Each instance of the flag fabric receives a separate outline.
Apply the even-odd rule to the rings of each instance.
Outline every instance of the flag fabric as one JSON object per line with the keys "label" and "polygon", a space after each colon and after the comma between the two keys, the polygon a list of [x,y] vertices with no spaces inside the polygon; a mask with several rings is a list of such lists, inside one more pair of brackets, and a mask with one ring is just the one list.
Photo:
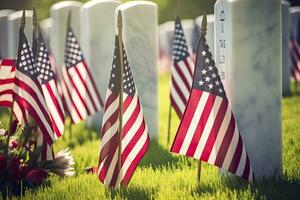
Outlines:
{"label": "flag fabric", "polygon": [[52,128],[52,124],[49,113],[47,105],[42,92],[42,88],[40,83],[38,79],[38,74],[33,56],[33,54],[29,44],[24,33],[24,29],[20,29],[19,36],[19,43],[17,60],[16,67],[15,77],[13,91],[13,98],[14,102],[18,102],[21,108],[28,111],[29,115],[34,119],[37,125],[41,131],[45,140],[48,144],[52,144],[55,139],[55,135]]}
{"label": "flag fabric", "polygon": [[51,120],[53,129],[56,137],[60,137],[64,131],[64,123],[65,115],[63,106],[61,98],[57,88],[57,84],[54,71],[52,69],[49,58],[49,52],[45,42],[44,41],[43,37],[40,33],[36,43],[36,68],[39,75],[39,78],[41,85],[44,97],[47,101],[46,102],[50,115]]}
{"label": "flag fabric", "polygon": [[71,27],[69,27],[67,32],[65,49],[65,53],[64,64],[62,72],[62,90],[68,113],[70,114],[73,123],[77,123],[83,120],[88,116],[94,114],[102,108],[103,104],[100,96],[98,92],[92,76],[85,61],[81,50],[78,42]]}
{"label": "flag fabric", "polygon": [[119,141],[119,118],[120,108],[119,104],[120,92],[120,66],[118,38],[116,35],[115,44],[115,49],[109,85],[107,92],[101,134],[101,146],[98,169],[98,177],[101,182],[111,187],[118,188],[122,184],[128,184],[138,164],[147,151],[149,146],[149,140],[148,129],[144,119],[143,113],[136,86],[129,65],[124,47],[122,46],[124,61],[123,76],[123,105],[122,114],[123,124],[122,128],[121,163],[121,170],[119,170],[119,161],[118,157]]}
{"label": "flag fabric", "polygon": [[172,107],[174,108],[178,116],[181,118],[188,100],[192,84],[194,64],[192,57],[190,55],[187,43],[179,17],[177,17],[175,23],[175,28],[173,42],[173,64],[171,67],[171,81],[170,98]]}
{"label": "flag fabric", "polygon": [[13,90],[15,78],[15,72],[16,70],[15,65],[15,61],[11,59],[3,59],[0,63],[1,63],[0,68],[0,106],[9,108],[13,105],[13,113],[18,122],[24,125],[27,120],[28,115],[27,111],[22,108],[19,104],[18,102],[14,102],[13,99]]}
{"label": "flag fabric", "polygon": [[12,94],[14,82],[15,72],[15,65],[14,60],[8,59],[2,59],[4,60],[0,61],[1,65],[0,66],[0,106],[7,107],[11,107],[12,105]]}
{"label": "flag fabric", "polygon": [[289,43],[290,49],[291,59],[292,63],[291,70],[291,77],[294,81],[299,82],[300,80],[300,45],[296,38],[293,38],[293,36],[290,40],[290,45]]}
{"label": "flag fabric", "polygon": [[191,93],[182,119],[175,138],[171,147],[171,151],[210,163],[243,178],[252,182],[254,177],[249,158],[229,104],[225,91],[210,51],[204,36],[201,36],[198,47],[194,78]]}

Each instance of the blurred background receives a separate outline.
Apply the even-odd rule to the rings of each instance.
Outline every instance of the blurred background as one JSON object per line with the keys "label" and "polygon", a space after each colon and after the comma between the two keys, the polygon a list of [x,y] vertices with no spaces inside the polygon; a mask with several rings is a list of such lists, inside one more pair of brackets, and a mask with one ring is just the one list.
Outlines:
{"label": "blurred background", "polygon": [[[0,9],[12,9],[16,10],[23,9],[31,9],[35,6],[37,10],[39,19],[43,19],[49,17],[49,9],[51,5],[62,0],[0,0]],[[181,18],[193,18],[200,15],[205,11],[208,13],[213,13],[213,7],[216,0],[180,0],[180,8],[179,10]],[[177,0],[151,0],[158,4],[159,14],[159,22],[161,23],[170,20],[174,20],[175,13],[177,2]],[[78,0],[82,2],[86,2],[90,0]],[[123,2],[130,1],[128,0],[120,0]]]}
{"label": "blurred background", "polygon": [[[0,9],[12,9],[16,10],[23,9],[31,9],[34,7],[36,7],[38,14],[38,18],[41,19],[47,18],[49,15],[49,9],[51,5],[62,0],[0,0]],[[209,14],[213,13],[214,6],[215,0],[180,0],[180,7],[179,11],[182,19],[193,18],[200,15],[205,11]],[[175,12],[178,0],[151,0],[158,4],[159,14],[159,24],[170,20],[174,20]],[[300,0],[289,0],[292,6],[300,5]],[[82,2],[86,2],[90,0],[78,0]],[[120,0],[125,2],[130,0]],[[272,0],[270,0],[271,4]]]}

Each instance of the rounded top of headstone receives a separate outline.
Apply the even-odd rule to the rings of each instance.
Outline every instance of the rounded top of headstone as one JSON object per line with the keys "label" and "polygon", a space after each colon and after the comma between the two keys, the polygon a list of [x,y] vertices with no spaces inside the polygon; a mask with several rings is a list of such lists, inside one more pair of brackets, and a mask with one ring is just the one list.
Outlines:
{"label": "rounded top of headstone", "polygon": [[[207,16],[207,23],[209,24],[210,23],[214,23],[215,20],[214,15],[215,14],[210,14],[208,15]],[[201,25],[202,21],[202,17],[204,16],[198,16],[198,18],[197,16],[195,20],[198,25]]]}
{"label": "rounded top of headstone", "polygon": [[159,25],[159,31],[174,31],[174,21],[169,21],[165,22]]}
{"label": "rounded top of headstone", "polygon": [[56,3],[51,6],[50,10],[56,10],[67,7],[81,7],[82,3],[78,1],[62,1],[57,3]]}
{"label": "rounded top of headstone", "polygon": [[47,18],[45,19],[40,21],[40,26],[44,28],[51,27],[53,22],[52,18]]}
{"label": "rounded top of headstone", "polygon": [[[20,11],[17,11],[9,15],[8,20],[13,20],[20,19],[22,18],[23,10],[18,10]],[[33,11],[31,10],[25,10],[25,16],[28,17],[32,17],[33,15]]]}
{"label": "rounded top of headstone", "polygon": [[300,12],[300,6],[292,6],[294,7],[290,7],[290,13],[292,14],[293,13]]}
{"label": "rounded top of headstone", "polygon": [[192,19],[184,19],[180,21],[182,22],[181,23],[183,27],[183,29],[190,29],[188,28],[192,29],[194,26],[194,20]]}
{"label": "rounded top of headstone", "polygon": [[285,4],[288,6],[290,6],[290,2],[286,1],[287,0],[282,0],[282,2],[280,3]]}
{"label": "rounded top of headstone", "polygon": [[14,12],[16,11],[8,9],[2,9],[4,10],[0,10],[0,17],[5,17],[9,15]]}
{"label": "rounded top of headstone", "polygon": [[129,1],[131,2],[127,2],[120,5],[117,9],[120,10],[124,10],[137,6],[150,6],[157,7],[157,4],[149,1]]}
{"label": "rounded top of headstone", "polygon": [[90,1],[89,1],[83,4],[82,8],[86,9],[89,8],[90,8],[96,5],[101,4],[108,4],[108,3],[110,4],[115,3],[113,4],[119,5],[121,2],[118,0],[92,0]]}

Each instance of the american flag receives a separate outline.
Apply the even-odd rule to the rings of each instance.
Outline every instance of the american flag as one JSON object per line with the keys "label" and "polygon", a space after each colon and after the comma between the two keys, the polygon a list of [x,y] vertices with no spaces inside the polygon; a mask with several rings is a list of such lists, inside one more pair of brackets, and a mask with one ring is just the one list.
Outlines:
{"label": "american flag", "polygon": [[292,64],[291,71],[292,79],[297,82],[299,82],[300,80],[300,45],[297,39],[293,37],[290,40],[290,45],[289,43],[290,49],[291,58]]}
{"label": "american flag", "polygon": [[232,112],[222,83],[208,46],[205,37],[201,36],[198,49],[193,84],[190,97],[171,149],[172,152],[181,154],[210,163],[245,179],[252,181],[254,176],[247,153]]}
{"label": "american flag", "polygon": [[139,162],[148,150],[149,144],[149,138],[147,126],[145,122],[141,105],[139,100],[138,93],[133,78],[127,58],[124,47],[122,47],[124,57],[123,64],[124,62],[123,77],[123,103],[122,118],[123,120],[121,154],[121,169],[119,172],[118,148],[119,150],[119,115],[120,109],[119,105],[120,91],[120,68],[118,37],[116,36],[115,50],[114,54],[113,63],[109,85],[107,92],[101,134],[102,134],[101,141],[101,147],[99,159],[98,172],[99,180],[105,184],[110,186],[116,188],[123,184],[127,185],[129,182]]}
{"label": "american flag", "polygon": [[0,70],[0,106],[9,108],[13,105],[13,113],[18,122],[24,125],[27,120],[27,117],[28,113],[23,109],[20,106],[18,102],[14,102],[13,99],[13,90],[15,78],[15,72],[16,70],[15,65],[15,61],[11,59],[4,59],[1,61]]}
{"label": "american flag", "polygon": [[15,65],[14,60],[7,59],[3,59],[1,62],[0,69],[0,106],[7,107],[11,107],[12,105],[12,92],[14,83],[15,71]]}
{"label": "american flag", "polygon": [[36,43],[36,53],[37,51],[36,59],[36,67],[39,77],[41,84],[44,97],[47,99],[46,103],[49,111],[52,123],[53,130],[57,137],[59,137],[63,134],[64,130],[64,118],[65,114],[61,98],[57,88],[57,84],[54,71],[52,69],[51,64],[49,58],[49,52],[45,42],[41,34],[40,33]]}
{"label": "american flag", "polygon": [[23,30],[24,29],[20,28],[18,53],[16,67],[15,77],[13,91],[13,98],[14,102],[18,102],[21,108],[28,111],[29,115],[34,119],[42,133],[45,140],[48,144],[52,144],[55,139],[55,135],[52,128],[52,125],[46,102],[42,93],[42,88],[40,83],[38,79],[38,73],[36,69],[32,51],[27,40]]}
{"label": "american flag", "polygon": [[87,118],[87,116],[95,114],[98,111],[103,107],[103,103],[97,89],[92,76],[88,68],[83,56],[82,51],[71,27],[69,27],[67,32],[65,50],[65,65],[63,68],[62,78],[63,76],[62,84],[62,88],[63,94],[68,112],[70,115],[73,123],[77,123]]}
{"label": "american flag", "polygon": [[173,43],[173,64],[171,67],[171,89],[170,94],[171,104],[180,118],[182,117],[184,110],[188,100],[191,88],[193,76],[194,63],[192,57],[190,56],[188,47],[187,43],[179,17],[177,17],[175,23],[175,27]]}

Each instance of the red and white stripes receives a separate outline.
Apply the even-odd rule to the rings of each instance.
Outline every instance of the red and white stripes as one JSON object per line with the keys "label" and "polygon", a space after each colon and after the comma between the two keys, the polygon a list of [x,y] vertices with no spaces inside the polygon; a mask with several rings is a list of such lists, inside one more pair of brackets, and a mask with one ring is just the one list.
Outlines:
{"label": "red and white stripes", "polygon": [[14,101],[18,102],[21,107],[26,109],[36,122],[39,127],[44,135],[46,141],[50,144],[55,140],[55,136],[53,132],[52,125],[46,103],[41,90],[40,83],[31,79],[20,71],[16,70],[15,80],[14,85],[13,92],[13,97]]}
{"label": "red and white stripes", "polygon": [[77,123],[85,119],[88,115],[92,115],[96,113],[96,112],[100,110],[103,104],[100,98],[100,96],[97,90],[94,82],[90,73],[87,68],[86,64],[84,62],[80,62],[75,66],[68,69],[65,67],[63,67],[63,74],[62,89],[66,103],[67,108],[69,112],[74,123]]}
{"label": "red and white stripes", "polygon": [[191,96],[194,98],[190,101],[181,124],[185,124],[184,126],[180,126],[173,144],[171,151],[177,153],[198,159],[219,167],[234,174],[250,181],[253,181],[253,171],[250,165],[249,159],[233,115],[229,105],[228,100],[219,96],[195,89],[193,89]]}
{"label": "red and white stripes", "polygon": [[5,59],[1,61],[0,62],[0,102],[0,106],[7,107],[11,107],[12,101],[12,91],[14,83],[15,71],[14,60],[11,60]]}
{"label": "red and white stripes", "polygon": [[115,188],[119,187],[121,183],[127,185],[129,182],[139,162],[147,151],[148,150],[149,142],[148,130],[144,120],[142,108],[136,92],[133,97],[123,92],[123,118],[122,139],[121,162],[121,170],[119,171],[118,151],[119,137],[118,129],[119,125],[119,97],[115,95],[109,90],[108,90],[106,103],[102,129],[101,149],[98,170],[98,175],[101,182]]}
{"label": "red and white stripes", "polygon": [[292,79],[295,81],[300,81],[300,47],[296,39],[291,39],[290,44],[290,50],[292,66],[291,71]]}
{"label": "red and white stripes", "polygon": [[171,82],[171,93],[170,91],[171,104],[180,118],[181,118],[185,109],[189,96],[192,85],[193,79],[194,63],[191,58],[190,56],[189,56],[171,67],[171,75],[172,73]]}

